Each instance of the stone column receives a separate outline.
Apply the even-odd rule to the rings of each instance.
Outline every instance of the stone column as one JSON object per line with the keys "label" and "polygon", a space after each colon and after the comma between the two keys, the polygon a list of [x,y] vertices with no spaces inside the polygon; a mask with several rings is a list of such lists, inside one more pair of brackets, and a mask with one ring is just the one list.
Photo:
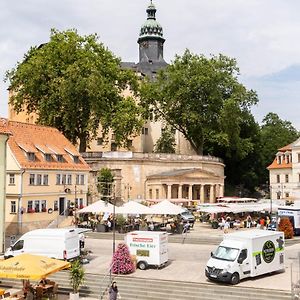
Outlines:
{"label": "stone column", "polygon": [[188,190],[188,198],[191,202],[193,197],[192,192],[192,187],[194,186],[190,184]]}
{"label": "stone column", "polygon": [[171,199],[171,195],[172,197],[171,193],[172,189],[171,191],[172,187],[172,186],[173,185],[169,184],[167,186],[167,199]]}
{"label": "stone column", "polygon": [[219,197],[223,197],[224,195],[224,185],[220,185],[219,193]]}
{"label": "stone column", "polygon": [[200,187],[200,202],[203,203],[205,202],[205,197],[204,188],[204,184],[201,184]]}
{"label": "stone column", "polygon": [[209,196],[210,200],[209,198],[210,202],[210,203],[214,203],[214,185],[211,184],[210,187],[210,198]]}
{"label": "stone column", "polygon": [[179,184],[178,189],[178,198],[181,199],[182,199],[183,195],[182,194],[182,186],[183,185]]}
{"label": "stone column", "polygon": [[220,197],[220,186],[218,183],[216,186],[216,197]]}

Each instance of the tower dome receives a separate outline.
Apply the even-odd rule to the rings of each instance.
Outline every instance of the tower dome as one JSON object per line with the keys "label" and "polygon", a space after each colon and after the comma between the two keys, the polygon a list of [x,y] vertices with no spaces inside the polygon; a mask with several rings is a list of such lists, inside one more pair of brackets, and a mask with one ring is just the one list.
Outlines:
{"label": "tower dome", "polygon": [[159,38],[163,39],[163,29],[161,25],[156,20],[156,9],[154,5],[151,0],[151,2],[146,11],[147,13],[147,19],[143,25],[141,27],[139,36],[139,40],[146,38],[152,37],[155,38]]}

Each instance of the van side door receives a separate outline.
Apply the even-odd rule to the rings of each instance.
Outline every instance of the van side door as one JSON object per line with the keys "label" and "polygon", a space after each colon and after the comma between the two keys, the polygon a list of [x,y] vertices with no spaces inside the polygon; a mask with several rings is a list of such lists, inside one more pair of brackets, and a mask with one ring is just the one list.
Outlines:
{"label": "van side door", "polygon": [[238,263],[241,270],[242,278],[245,278],[250,276],[251,272],[250,259],[250,255],[248,250],[246,249],[242,249],[240,252],[239,256],[237,260]]}

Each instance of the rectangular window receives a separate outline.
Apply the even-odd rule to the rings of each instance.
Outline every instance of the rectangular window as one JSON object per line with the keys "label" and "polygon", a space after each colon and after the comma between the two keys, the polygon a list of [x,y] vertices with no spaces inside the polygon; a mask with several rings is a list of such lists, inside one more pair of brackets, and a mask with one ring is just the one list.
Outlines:
{"label": "rectangular window", "polygon": [[300,153],[298,153],[298,163],[300,163]]}
{"label": "rectangular window", "polygon": [[62,180],[61,184],[65,185],[66,183],[66,174],[63,174],[62,176]]}
{"label": "rectangular window", "polygon": [[56,185],[60,185],[61,183],[61,174],[56,174]]}
{"label": "rectangular window", "polygon": [[43,179],[43,185],[48,185],[48,174],[44,174]]}
{"label": "rectangular window", "polygon": [[290,161],[289,160],[289,155],[286,155],[286,162],[288,165]]}
{"label": "rectangular window", "polygon": [[277,179],[277,183],[280,183],[280,175],[278,173],[276,177]]}
{"label": "rectangular window", "polygon": [[83,185],[84,185],[84,183],[85,179],[83,174],[81,175],[80,176],[80,184]]}
{"label": "rectangular window", "polygon": [[77,174],[76,177],[76,185],[79,185],[80,177],[81,176]]}
{"label": "rectangular window", "polygon": [[149,189],[149,198],[152,199],[152,189]]}
{"label": "rectangular window", "polygon": [[35,161],[35,153],[31,152],[28,152],[27,155],[29,161]]}
{"label": "rectangular window", "polygon": [[33,201],[29,200],[31,201],[28,201],[27,208],[27,212],[32,212],[33,210]]}
{"label": "rectangular window", "polygon": [[285,176],[285,182],[288,183],[289,181],[289,175],[287,173]]}
{"label": "rectangular window", "polygon": [[72,176],[73,175],[69,174],[67,176],[67,183],[68,185],[72,185]]}
{"label": "rectangular window", "polygon": [[41,210],[42,212],[46,212],[47,211],[46,200],[42,200],[41,203]]}
{"label": "rectangular window", "polygon": [[34,208],[35,212],[40,212],[40,200],[35,200],[34,203]]}
{"label": "rectangular window", "polygon": [[97,139],[97,145],[102,145],[103,143],[103,139],[104,138],[100,137],[98,138]]}
{"label": "rectangular window", "polygon": [[15,174],[9,174],[9,185],[15,185]]}
{"label": "rectangular window", "polygon": [[16,201],[11,201],[11,213],[14,214],[16,213]]}
{"label": "rectangular window", "polygon": [[79,156],[73,156],[73,159],[74,163],[79,163]]}
{"label": "rectangular window", "polygon": [[131,140],[127,140],[127,148],[131,148],[133,144],[133,141]]}
{"label": "rectangular window", "polygon": [[45,154],[45,160],[49,162],[53,161],[52,160],[51,154]]}
{"label": "rectangular window", "polygon": [[159,199],[159,189],[156,189],[156,199]]}
{"label": "rectangular window", "polygon": [[35,183],[35,174],[30,174],[29,181],[29,185],[34,185]]}
{"label": "rectangular window", "polygon": [[42,175],[41,174],[37,174],[37,179],[36,183],[37,185],[41,185],[42,183]]}
{"label": "rectangular window", "polygon": [[289,198],[289,193],[285,193],[285,197],[288,198]]}
{"label": "rectangular window", "polygon": [[146,127],[142,129],[142,134],[147,135],[148,135],[148,128]]}
{"label": "rectangular window", "polygon": [[115,136],[114,132],[111,136],[111,140],[114,141],[115,140]]}
{"label": "rectangular window", "polygon": [[54,206],[53,207],[54,211],[58,211],[58,200],[55,200],[54,202]]}

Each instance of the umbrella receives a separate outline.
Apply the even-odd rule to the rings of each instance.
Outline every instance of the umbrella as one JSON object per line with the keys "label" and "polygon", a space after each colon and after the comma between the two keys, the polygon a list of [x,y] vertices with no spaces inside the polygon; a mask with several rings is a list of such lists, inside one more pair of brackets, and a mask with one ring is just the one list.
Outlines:
{"label": "umbrella", "polygon": [[20,255],[10,258],[6,260],[0,261],[0,278],[12,278],[32,280],[39,280],[48,276],[56,272],[66,268],[70,267],[70,263],[66,261],[63,261],[42,256],[35,255],[29,254],[20,254]]}
{"label": "umbrella", "polygon": [[119,214],[151,214],[151,209],[148,207],[137,202],[133,201],[130,201],[119,207],[116,207],[116,213]]}
{"label": "umbrella", "polygon": [[150,207],[151,214],[163,214],[176,215],[186,211],[186,210],[179,206],[170,202],[167,200],[163,200],[163,201]]}
{"label": "umbrella", "polygon": [[96,213],[107,212],[112,213],[113,211],[113,206],[111,203],[100,200],[98,201],[93,203],[89,205],[78,211],[78,213]]}

